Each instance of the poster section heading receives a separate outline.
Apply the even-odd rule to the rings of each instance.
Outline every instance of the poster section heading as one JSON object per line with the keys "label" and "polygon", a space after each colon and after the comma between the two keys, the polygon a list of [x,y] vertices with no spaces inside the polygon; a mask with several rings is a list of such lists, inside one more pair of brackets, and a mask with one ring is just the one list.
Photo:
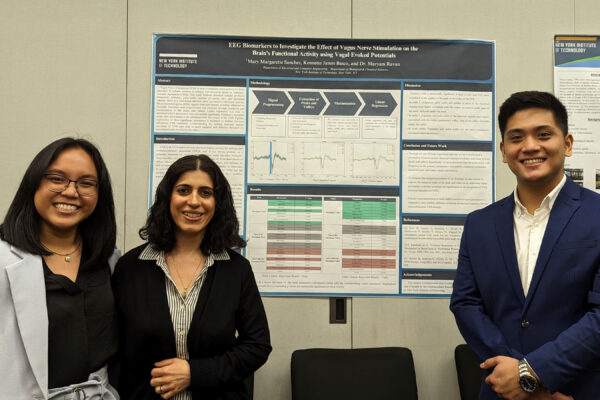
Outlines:
{"label": "poster section heading", "polygon": [[444,216],[404,216],[402,218],[402,263],[403,269],[436,270],[452,270],[456,269],[457,251],[466,217]]}
{"label": "poster section heading", "polygon": [[447,296],[452,290],[452,283],[456,274],[456,271],[417,271],[403,270],[402,275],[402,284],[401,284],[403,295],[409,295],[422,296],[426,294],[430,296]]}
{"label": "poster section heading", "polygon": [[[155,74],[293,77],[420,79],[490,80],[493,76],[493,46],[490,42],[456,41],[368,40],[331,40],[275,39],[260,38],[254,39],[223,37],[199,37],[183,40],[179,37],[162,36],[156,39]],[[221,62],[215,63],[213,57],[208,55],[217,55]]]}

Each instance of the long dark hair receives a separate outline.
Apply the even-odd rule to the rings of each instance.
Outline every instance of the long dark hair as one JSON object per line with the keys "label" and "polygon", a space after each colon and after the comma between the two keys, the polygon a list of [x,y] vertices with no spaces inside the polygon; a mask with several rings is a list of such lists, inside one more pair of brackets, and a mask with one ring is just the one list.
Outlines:
{"label": "long dark hair", "polygon": [[154,201],[145,225],[139,232],[141,238],[150,242],[154,248],[167,252],[173,249],[176,240],[175,235],[175,225],[170,210],[170,201],[174,185],[182,174],[189,171],[201,170],[210,176],[214,185],[215,213],[207,228],[200,249],[206,254],[217,253],[231,247],[243,247],[247,244],[239,235],[239,224],[234,206],[230,185],[218,165],[206,155],[189,155],[181,158],[174,162],[168,169],[157,188]]}
{"label": "long dark hair", "polygon": [[80,223],[78,228],[87,257],[84,265],[95,265],[107,261],[114,251],[116,240],[116,225],[113,196],[110,178],[107,168],[97,148],[87,140],[65,137],[52,142],[40,151],[32,161],[26,171],[0,228],[0,238],[8,243],[32,254],[41,255],[47,255],[51,254],[42,246],[39,235],[40,217],[34,205],[34,196],[40,185],[43,175],[51,163],[65,150],[73,148],[79,148],[85,151],[92,159],[98,174],[98,201],[93,213]]}

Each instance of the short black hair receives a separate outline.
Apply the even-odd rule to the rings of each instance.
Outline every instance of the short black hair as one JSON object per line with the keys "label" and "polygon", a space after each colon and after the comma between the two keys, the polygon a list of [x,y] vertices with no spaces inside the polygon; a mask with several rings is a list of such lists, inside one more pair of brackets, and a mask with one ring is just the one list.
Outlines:
{"label": "short black hair", "polygon": [[173,249],[175,245],[175,224],[170,211],[170,201],[173,189],[180,176],[186,172],[200,170],[208,174],[212,178],[215,201],[215,213],[208,225],[200,248],[205,254],[217,253],[230,248],[240,248],[245,246],[246,242],[239,235],[239,224],[234,205],[230,185],[218,165],[206,154],[184,156],[176,161],[169,167],[156,190],[155,199],[146,222],[139,232],[141,238],[148,241],[155,249],[167,252]]}
{"label": "short black hair", "polygon": [[514,93],[501,105],[498,116],[499,127],[503,139],[508,119],[517,112],[525,109],[534,108],[539,108],[551,111],[554,117],[555,122],[566,137],[568,130],[568,115],[565,106],[552,94],[547,92],[533,91],[524,91]]}
{"label": "short black hair", "polygon": [[42,246],[39,235],[40,216],[35,207],[34,196],[40,185],[43,175],[51,163],[66,149],[77,148],[84,150],[92,159],[98,174],[98,202],[93,212],[84,220],[80,222],[78,228],[87,257],[82,267],[89,265],[98,265],[107,261],[114,251],[116,240],[116,224],[113,195],[110,177],[108,171],[101,155],[97,148],[87,140],[69,137],[65,137],[57,140],[44,147],[33,159],[25,173],[0,228],[0,238],[14,246],[32,254],[41,255],[47,255],[52,254]]}

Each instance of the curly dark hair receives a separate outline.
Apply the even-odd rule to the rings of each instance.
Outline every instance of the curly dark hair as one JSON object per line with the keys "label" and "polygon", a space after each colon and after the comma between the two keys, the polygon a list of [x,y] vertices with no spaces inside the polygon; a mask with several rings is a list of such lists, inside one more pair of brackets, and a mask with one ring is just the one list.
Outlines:
{"label": "curly dark hair", "polygon": [[499,126],[503,140],[508,119],[517,112],[526,109],[535,108],[539,108],[551,111],[557,125],[562,131],[563,135],[567,136],[568,130],[568,115],[565,106],[555,96],[550,93],[537,91],[523,91],[514,93],[501,105],[498,116]]}
{"label": "curly dark hair", "polygon": [[33,159],[25,173],[0,228],[0,238],[5,241],[29,253],[39,255],[47,255],[52,254],[42,246],[39,236],[40,217],[34,205],[34,196],[40,185],[42,178],[48,167],[64,150],[75,148],[83,149],[92,159],[98,174],[98,201],[93,213],[80,223],[78,228],[86,252],[89,256],[82,266],[93,265],[98,265],[107,261],[114,251],[116,240],[116,221],[112,188],[109,174],[106,166],[97,148],[88,140],[66,137],[57,140],[44,147]]}
{"label": "curly dark hair", "polygon": [[184,156],[176,161],[169,167],[156,190],[155,198],[145,225],[138,231],[141,238],[148,241],[155,249],[167,252],[171,251],[175,245],[175,225],[170,210],[170,201],[173,189],[180,176],[186,172],[200,170],[208,174],[212,178],[215,201],[215,214],[207,226],[205,234],[200,247],[203,253],[208,254],[221,252],[229,248],[238,248],[245,247],[246,241],[239,236],[239,224],[234,205],[230,185],[218,165],[205,154]]}

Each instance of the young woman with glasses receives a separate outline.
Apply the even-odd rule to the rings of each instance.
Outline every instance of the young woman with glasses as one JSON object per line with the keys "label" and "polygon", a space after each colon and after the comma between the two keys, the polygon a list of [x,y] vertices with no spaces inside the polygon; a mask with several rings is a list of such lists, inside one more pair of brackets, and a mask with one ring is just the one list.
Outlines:
{"label": "young woman with glasses", "polygon": [[232,249],[245,246],[245,242],[238,234],[239,227],[229,184],[218,166],[206,155],[182,157],[171,165],[157,188],[155,200],[145,225],[139,233],[148,243],[131,250],[120,259],[116,267],[113,281],[119,317],[121,374],[118,389],[122,397],[128,399],[155,399],[159,395],[164,399],[232,400],[249,398],[243,381],[265,362],[271,349],[266,316],[249,261]]}
{"label": "young woman with glasses", "polygon": [[1,397],[13,399],[118,399],[116,392],[107,382],[106,365],[117,352],[117,336],[116,316],[110,280],[111,268],[119,254],[115,253],[116,227],[111,183],[104,161],[95,146],[83,139],[63,138],[48,145],[37,154],[27,169],[0,229],[0,323],[2,351],[0,355]]}

